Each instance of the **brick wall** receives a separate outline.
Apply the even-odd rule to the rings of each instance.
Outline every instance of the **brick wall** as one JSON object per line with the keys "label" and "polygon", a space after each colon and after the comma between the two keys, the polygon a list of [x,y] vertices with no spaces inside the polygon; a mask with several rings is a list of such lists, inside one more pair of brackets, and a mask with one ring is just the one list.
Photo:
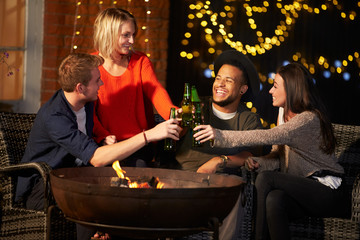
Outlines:
{"label": "brick wall", "polygon": [[[158,78],[165,88],[167,63],[169,12],[169,0],[119,0],[115,1],[103,0],[45,0],[43,55],[42,77],[41,96],[41,104],[47,101],[53,94],[60,87],[57,82],[57,70],[63,58],[72,52],[86,52],[90,53],[94,51],[92,38],[94,21],[98,12],[109,7],[117,7],[126,9],[135,16],[139,29],[134,46],[135,50],[141,51],[148,54],[154,66]],[[146,25],[146,30],[141,28]],[[147,14],[148,10],[152,13]],[[76,50],[73,46],[77,46]]]}

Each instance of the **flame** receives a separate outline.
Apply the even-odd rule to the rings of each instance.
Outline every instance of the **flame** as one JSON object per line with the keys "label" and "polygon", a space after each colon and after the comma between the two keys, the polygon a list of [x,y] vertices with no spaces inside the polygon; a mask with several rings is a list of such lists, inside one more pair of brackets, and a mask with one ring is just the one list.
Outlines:
{"label": "flame", "polygon": [[[146,181],[145,183],[131,182],[129,178],[127,177],[125,177],[126,171],[121,168],[120,165],[120,164],[118,160],[114,162],[113,161],[112,167],[116,172],[119,178],[123,179],[127,179],[128,180],[128,184],[129,188],[150,188],[151,186]],[[161,181],[157,178],[158,181],[155,188],[160,189],[164,187],[164,183],[160,182]]]}
{"label": "flame", "polygon": [[159,181],[156,187],[158,189],[162,189],[164,187],[164,183]]}
{"label": "flame", "polygon": [[116,172],[119,178],[124,179],[125,177],[125,173],[127,172],[121,169],[123,168],[121,168],[118,160],[114,162],[113,162],[112,166],[113,168]]}
{"label": "flame", "polygon": [[129,188],[139,188],[139,186],[137,182],[130,182],[129,184]]}

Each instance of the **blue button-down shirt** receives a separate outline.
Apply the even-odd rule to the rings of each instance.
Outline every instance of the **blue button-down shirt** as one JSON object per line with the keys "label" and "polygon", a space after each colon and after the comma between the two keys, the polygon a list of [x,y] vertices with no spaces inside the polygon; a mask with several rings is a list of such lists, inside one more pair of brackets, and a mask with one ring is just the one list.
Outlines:
{"label": "blue button-down shirt", "polygon": [[[47,103],[44,104],[38,112],[31,131],[25,153],[21,161],[22,163],[31,162],[45,162],[50,165],[53,169],[76,166],[75,162],[76,158],[80,159],[84,165],[89,165],[89,162],[98,146],[95,141],[91,138],[93,125],[93,103],[88,103],[85,105],[86,117],[86,127],[87,135],[83,133],[78,129],[78,125],[76,120],[76,116],[72,110],[62,90],[58,90]],[[33,182],[37,175],[34,175],[29,178],[19,177],[16,194],[16,200],[25,195],[32,187]]]}

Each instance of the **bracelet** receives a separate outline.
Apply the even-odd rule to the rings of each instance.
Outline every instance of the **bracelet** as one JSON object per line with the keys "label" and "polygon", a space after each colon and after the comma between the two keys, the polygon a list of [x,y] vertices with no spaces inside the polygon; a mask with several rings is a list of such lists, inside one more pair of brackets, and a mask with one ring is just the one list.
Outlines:
{"label": "bracelet", "polygon": [[148,142],[145,132],[144,128],[143,130],[143,134],[145,142],[145,145],[148,145]]}
{"label": "bracelet", "polygon": [[220,168],[225,168],[227,164],[230,159],[226,156],[224,155],[220,155],[220,159],[222,160],[222,164],[221,164]]}

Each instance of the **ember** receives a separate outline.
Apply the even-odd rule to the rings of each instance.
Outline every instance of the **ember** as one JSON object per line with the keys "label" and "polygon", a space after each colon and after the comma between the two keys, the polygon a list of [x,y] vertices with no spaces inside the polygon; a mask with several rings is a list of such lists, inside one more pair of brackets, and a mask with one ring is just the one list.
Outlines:
{"label": "ember", "polygon": [[112,177],[111,180],[110,185],[113,186],[119,187],[134,188],[155,188],[160,189],[164,187],[164,183],[161,182],[158,177],[153,177],[148,181],[143,182],[139,182],[135,181],[133,182],[127,177],[125,177],[126,171],[123,170],[120,166],[120,165],[119,161],[115,161],[112,165],[113,169],[117,172],[118,177]]}

